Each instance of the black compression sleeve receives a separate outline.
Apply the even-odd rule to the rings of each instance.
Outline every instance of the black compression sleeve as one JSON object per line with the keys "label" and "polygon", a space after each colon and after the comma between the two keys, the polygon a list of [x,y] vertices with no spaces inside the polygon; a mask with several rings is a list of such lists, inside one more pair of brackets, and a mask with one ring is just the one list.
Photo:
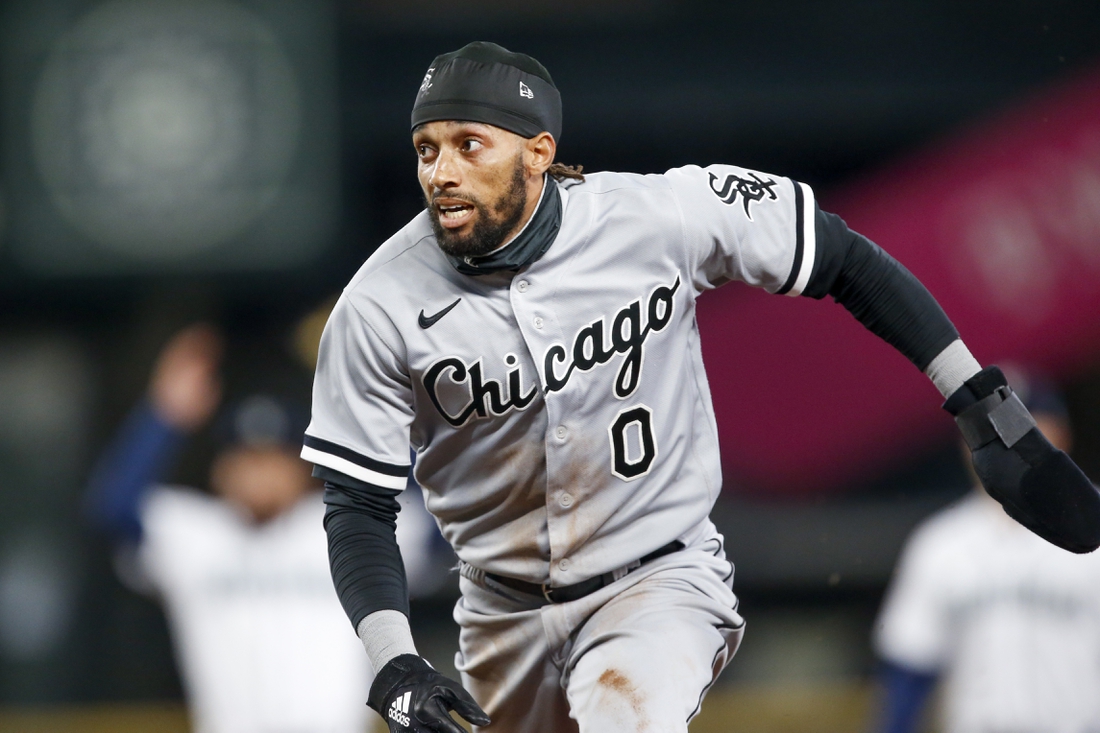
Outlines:
{"label": "black compression sleeve", "polygon": [[324,501],[327,506],[324,521],[328,542],[331,573],[338,596],[353,626],[357,629],[361,620],[371,613],[381,610],[397,610],[409,616],[409,606],[406,576],[395,533],[397,516],[401,508],[396,498],[401,492],[373,485],[321,466],[315,466],[313,475],[325,481]]}
{"label": "black compression sleeve", "polygon": [[900,263],[867,238],[849,229],[840,217],[817,209],[815,225],[817,254],[810,280],[803,294],[815,298],[831,295],[863,325],[898,350],[922,371],[947,346],[959,337],[958,332],[929,291]]}

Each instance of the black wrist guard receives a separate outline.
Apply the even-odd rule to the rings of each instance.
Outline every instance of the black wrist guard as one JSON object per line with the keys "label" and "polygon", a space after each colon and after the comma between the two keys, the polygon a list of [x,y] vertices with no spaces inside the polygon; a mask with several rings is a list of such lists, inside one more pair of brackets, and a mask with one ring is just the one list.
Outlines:
{"label": "black wrist guard", "polygon": [[464,688],[435,670],[421,657],[406,653],[390,660],[378,673],[370,689],[367,704],[386,719],[390,733],[465,733],[449,714],[452,709],[474,725],[483,726],[490,724],[490,719]]}
{"label": "black wrist guard", "polygon": [[975,471],[988,493],[1001,504],[1009,515],[1039,536],[1064,549],[1077,553],[1088,553],[1100,547],[1100,493],[1067,455],[1050,444],[1035,426],[1035,421],[1011,389],[999,367],[991,365],[967,381],[943,405],[953,415],[971,451]]}

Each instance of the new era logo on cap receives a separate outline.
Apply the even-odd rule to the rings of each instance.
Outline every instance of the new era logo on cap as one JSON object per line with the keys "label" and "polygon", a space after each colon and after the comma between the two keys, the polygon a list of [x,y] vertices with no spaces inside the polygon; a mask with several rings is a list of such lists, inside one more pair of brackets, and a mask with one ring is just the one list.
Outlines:
{"label": "new era logo on cap", "polygon": [[529,99],[533,99],[534,95],[531,89],[521,81],[519,83],[519,92],[521,97],[524,97]]}
{"label": "new era logo on cap", "polygon": [[388,712],[388,717],[405,727],[409,727],[411,722],[407,714],[409,709],[409,704],[411,696],[411,690],[406,692],[402,695],[394,699]]}

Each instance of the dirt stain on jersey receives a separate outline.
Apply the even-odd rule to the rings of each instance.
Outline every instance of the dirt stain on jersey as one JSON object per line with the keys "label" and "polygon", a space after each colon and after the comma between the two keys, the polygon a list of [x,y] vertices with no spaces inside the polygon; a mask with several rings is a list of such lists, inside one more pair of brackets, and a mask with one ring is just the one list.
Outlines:
{"label": "dirt stain on jersey", "polygon": [[[621,730],[635,730],[640,732],[648,729],[649,725],[648,717],[645,712],[644,701],[640,692],[628,678],[616,669],[607,669],[598,677],[597,684],[606,691],[609,696],[620,699],[627,707],[632,714],[633,720],[629,721],[624,720]],[[632,722],[634,727],[629,727]]]}
{"label": "dirt stain on jersey", "polygon": [[524,505],[531,505],[540,501],[545,491],[546,461],[545,452],[540,445],[533,445],[527,441],[520,441],[507,446],[489,459],[499,464],[505,478],[513,487],[509,498]]}
{"label": "dirt stain on jersey", "polygon": [[[573,448],[572,454],[560,474],[560,482],[556,482],[562,492],[570,494],[574,501],[572,507],[566,510],[565,519],[564,547],[560,549],[567,553],[571,553],[589,539],[603,521],[585,510],[585,499],[596,493],[606,482],[609,470],[604,459],[593,445],[578,445]],[[552,501],[558,501],[557,497],[547,497]]]}
{"label": "dirt stain on jersey", "polygon": [[546,455],[542,445],[528,440],[519,440],[504,448],[491,458],[500,467],[500,474],[510,487],[507,498],[496,510],[501,518],[507,520],[501,527],[501,539],[516,556],[545,562],[550,560],[549,541],[546,535]]}
{"label": "dirt stain on jersey", "polygon": [[605,483],[609,470],[606,459],[601,456],[596,446],[586,445],[581,445],[574,447],[572,456],[563,469],[561,480],[563,486],[581,495],[591,493],[596,488]]}

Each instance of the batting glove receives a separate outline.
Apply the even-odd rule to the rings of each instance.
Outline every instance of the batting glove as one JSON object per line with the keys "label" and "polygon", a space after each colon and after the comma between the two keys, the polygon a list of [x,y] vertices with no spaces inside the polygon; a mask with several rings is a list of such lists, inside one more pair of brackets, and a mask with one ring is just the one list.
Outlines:
{"label": "batting glove", "polygon": [[491,720],[464,688],[436,671],[420,656],[405,653],[389,661],[378,673],[370,689],[367,705],[384,717],[391,733],[466,733],[449,714],[450,709],[458,712],[464,719],[478,726],[488,726]]}
{"label": "batting glove", "polygon": [[1063,451],[1054,448],[1035,426],[1035,421],[1011,389],[999,367],[990,366],[966,381],[944,404],[944,408],[953,415],[971,451],[975,470],[987,492],[1002,505],[1007,514],[1044,539],[1064,549],[1077,553],[1088,553],[1100,547],[1100,494],[1085,475]]}

